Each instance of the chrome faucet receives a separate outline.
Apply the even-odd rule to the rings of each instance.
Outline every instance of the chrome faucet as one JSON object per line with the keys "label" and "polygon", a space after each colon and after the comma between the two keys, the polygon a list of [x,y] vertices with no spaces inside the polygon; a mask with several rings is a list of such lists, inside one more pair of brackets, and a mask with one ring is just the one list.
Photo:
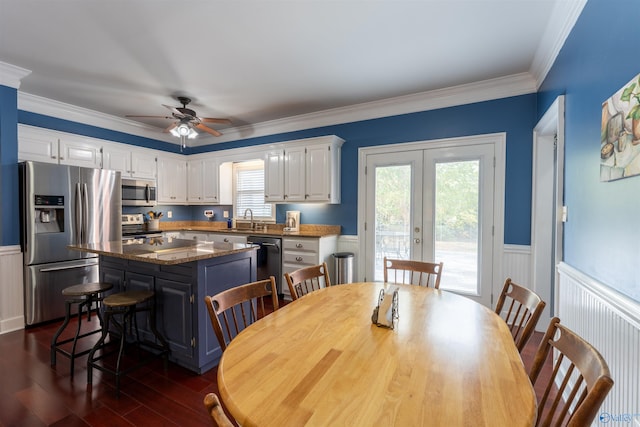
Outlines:
{"label": "chrome faucet", "polygon": [[245,209],[245,210],[243,218],[246,219],[247,217],[247,212],[251,213],[250,214],[250,228],[253,229],[254,227],[254,222],[253,213],[251,209],[249,208]]}

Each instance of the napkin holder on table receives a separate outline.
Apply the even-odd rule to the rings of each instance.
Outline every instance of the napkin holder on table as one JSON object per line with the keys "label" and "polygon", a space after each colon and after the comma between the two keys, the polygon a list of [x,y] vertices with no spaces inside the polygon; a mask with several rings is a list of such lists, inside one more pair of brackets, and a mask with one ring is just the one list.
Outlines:
{"label": "napkin holder on table", "polygon": [[380,290],[378,305],[374,308],[372,316],[372,322],[378,326],[394,329],[396,319],[398,318],[398,287],[390,287],[385,294],[385,289]]}

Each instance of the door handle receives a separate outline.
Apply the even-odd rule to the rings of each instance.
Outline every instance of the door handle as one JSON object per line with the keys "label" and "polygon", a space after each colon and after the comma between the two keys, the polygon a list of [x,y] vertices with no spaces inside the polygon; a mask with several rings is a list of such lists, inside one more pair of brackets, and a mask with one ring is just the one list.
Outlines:
{"label": "door handle", "polygon": [[421,239],[419,238],[414,238],[414,243],[418,244],[421,243]]}

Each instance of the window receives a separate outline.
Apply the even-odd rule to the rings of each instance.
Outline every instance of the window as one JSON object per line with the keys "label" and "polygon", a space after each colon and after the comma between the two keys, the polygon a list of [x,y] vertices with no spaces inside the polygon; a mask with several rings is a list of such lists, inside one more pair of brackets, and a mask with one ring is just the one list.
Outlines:
{"label": "window", "polygon": [[264,162],[261,160],[233,163],[234,217],[242,219],[247,208],[252,210],[254,219],[265,220],[275,220],[274,215],[275,210],[272,204],[265,204],[264,199]]}

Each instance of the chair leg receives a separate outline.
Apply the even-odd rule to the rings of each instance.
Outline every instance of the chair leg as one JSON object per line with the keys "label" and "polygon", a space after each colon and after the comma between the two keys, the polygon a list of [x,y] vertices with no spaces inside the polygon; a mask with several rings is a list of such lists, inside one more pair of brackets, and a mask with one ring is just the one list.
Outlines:
{"label": "chair leg", "polygon": [[94,358],[95,353],[98,349],[102,347],[108,333],[111,317],[111,313],[109,310],[105,310],[104,319],[104,323],[101,336],[89,353],[87,360],[87,383],[92,385],[92,376],[93,364],[95,363]]}
{"label": "chair leg", "polygon": [[65,318],[63,324],[59,328],[54,335],[52,339],[50,353],[51,362],[51,366],[56,366],[57,346],[57,341],[59,337],[70,321],[71,314],[71,304],[70,300],[65,302],[66,309],[65,314]]}

